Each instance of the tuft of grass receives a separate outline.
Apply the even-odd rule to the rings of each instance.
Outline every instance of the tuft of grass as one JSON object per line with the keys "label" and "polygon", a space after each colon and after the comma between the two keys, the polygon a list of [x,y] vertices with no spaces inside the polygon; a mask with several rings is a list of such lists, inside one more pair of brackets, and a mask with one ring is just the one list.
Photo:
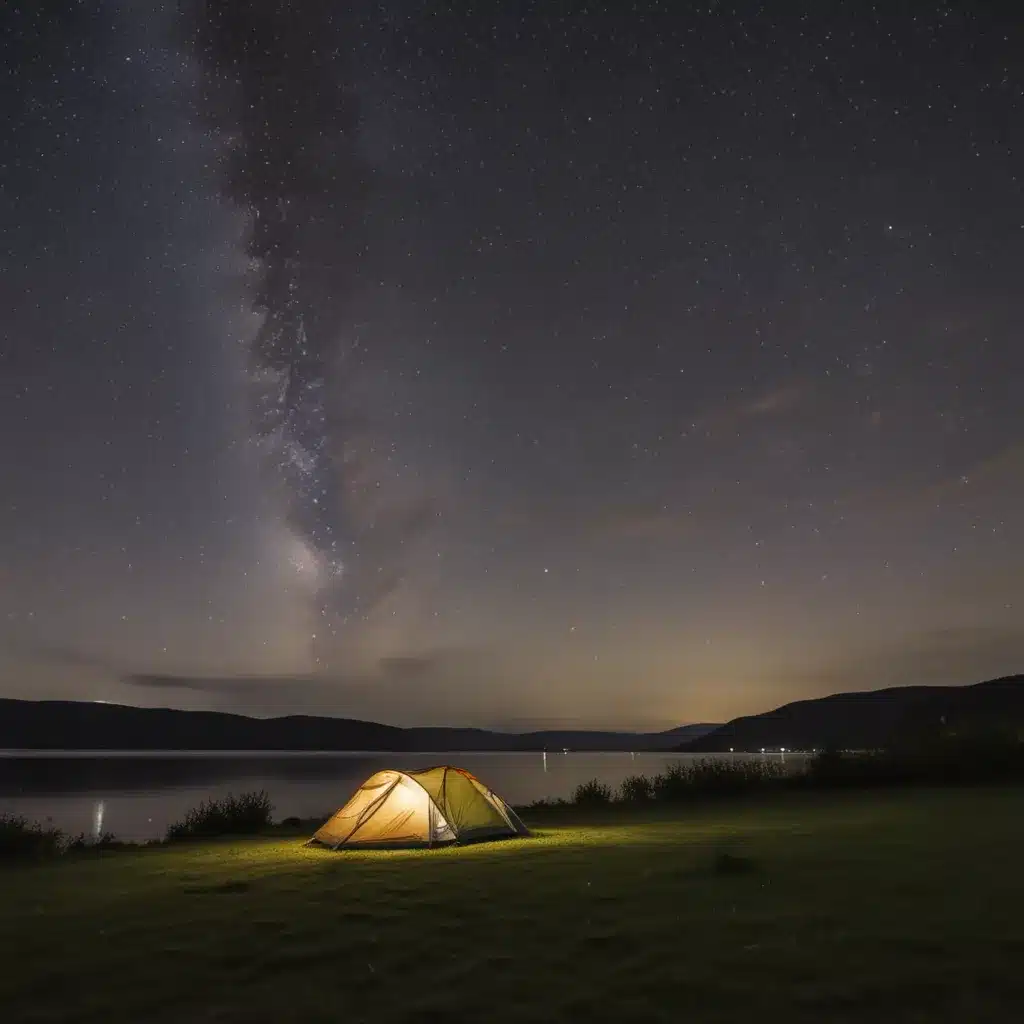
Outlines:
{"label": "tuft of grass", "polygon": [[610,786],[595,778],[577,786],[573,793],[572,802],[577,805],[587,807],[606,806],[611,803],[614,795]]}
{"label": "tuft of grass", "polygon": [[67,839],[60,830],[49,828],[20,816],[0,813],[0,861],[17,861],[50,857],[60,854],[67,847]]}
{"label": "tuft of grass", "polygon": [[219,800],[211,799],[190,810],[182,820],[171,825],[166,832],[166,840],[170,842],[189,839],[258,834],[271,826],[273,808],[268,794],[264,791],[242,793],[238,796],[229,795]]}

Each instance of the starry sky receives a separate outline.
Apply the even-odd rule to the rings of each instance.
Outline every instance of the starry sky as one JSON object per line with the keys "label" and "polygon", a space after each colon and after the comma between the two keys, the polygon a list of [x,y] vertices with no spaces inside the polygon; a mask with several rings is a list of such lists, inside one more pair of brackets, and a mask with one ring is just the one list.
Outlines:
{"label": "starry sky", "polygon": [[[0,196],[0,695],[371,718],[393,723],[656,728],[758,712],[790,700],[886,685],[973,682],[1024,667],[1024,189],[1024,25],[1007,4],[813,2],[792,5],[538,2],[358,5],[218,5],[242,38],[283,41],[245,55],[226,80],[178,3],[49,2],[4,4]],[[278,305],[260,305],[261,286],[280,268]],[[260,232],[302,226],[260,253]]]}

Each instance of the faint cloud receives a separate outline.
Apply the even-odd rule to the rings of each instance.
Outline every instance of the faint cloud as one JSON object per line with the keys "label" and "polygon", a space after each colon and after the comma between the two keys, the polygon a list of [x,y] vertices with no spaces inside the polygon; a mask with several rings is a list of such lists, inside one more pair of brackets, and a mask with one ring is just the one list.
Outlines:
{"label": "faint cloud", "polygon": [[794,384],[784,387],[778,388],[765,394],[742,406],[738,411],[739,415],[744,418],[779,415],[793,410],[804,400],[809,390],[803,384]]}
{"label": "faint cloud", "polygon": [[843,503],[852,511],[858,508],[872,517],[917,517],[953,500],[963,503],[989,501],[1011,501],[1011,496],[1024,492],[1024,441],[1015,441],[982,458],[958,474],[930,480],[920,474],[917,480],[905,481],[850,494]]}
{"label": "faint cloud", "polygon": [[974,625],[951,625],[923,630],[879,647],[873,651],[852,655],[841,663],[829,662],[788,672],[773,673],[770,682],[781,691],[796,690],[818,696],[830,693],[856,691],[907,685],[964,685],[1021,672],[1024,668],[1024,625],[1017,627]]}
{"label": "faint cloud", "polygon": [[253,694],[270,687],[306,685],[313,681],[313,676],[192,676],[170,674],[144,673],[131,673],[121,677],[121,681],[131,686],[157,690],[177,690],[238,695]]}
{"label": "faint cloud", "polygon": [[372,683],[378,686],[419,680],[442,673],[464,657],[467,652],[451,649],[412,655],[391,656],[379,659],[373,668],[358,672],[349,672],[325,675],[308,673],[266,676],[249,674],[205,676],[168,673],[131,673],[121,676],[122,681],[132,686],[153,689],[176,689],[210,693],[233,694],[254,693],[265,690],[296,689],[327,686],[340,688]]}
{"label": "faint cloud", "polygon": [[445,660],[444,655],[435,654],[413,656],[409,655],[382,658],[379,662],[379,669],[383,675],[398,678],[405,678],[421,676],[436,668],[441,661]]}
{"label": "faint cloud", "polygon": [[1024,480],[1024,440],[1007,445],[999,451],[983,459],[966,473],[967,481],[977,484],[999,483],[1008,478],[1018,481]]}
{"label": "faint cloud", "polygon": [[669,511],[666,505],[606,502],[594,503],[579,502],[545,503],[534,502],[527,508],[502,510],[500,522],[503,529],[523,532],[539,531],[549,537],[559,533],[567,535],[578,541],[606,541],[613,538],[663,537],[682,528],[683,517]]}
{"label": "faint cloud", "polygon": [[632,506],[599,510],[591,518],[582,532],[594,539],[664,539],[682,534],[687,528],[690,518],[689,513],[672,511],[667,506]]}
{"label": "faint cloud", "polygon": [[90,652],[68,645],[34,639],[30,636],[23,633],[19,635],[9,634],[0,636],[0,647],[18,659],[58,667],[97,671],[113,677],[120,676],[124,669],[123,665],[116,664],[113,660],[101,654]]}
{"label": "faint cloud", "polygon": [[1024,479],[1024,441],[1017,441],[981,459],[958,475],[948,477],[925,488],[921,495],[923,500],[938,502],[953,496],[973,497],[996,491],[1003,492],[1010,483],[1020,484]]}
{"label": "faint cloud", "polygon": [[[529,499],[527,503],[517,505],[514,498],[495,512],[495,523],[501,529],[520,532],[543,532],[547,537],[564,532],[576,540],[606,542],[610,540],[668,540],[692,533],[697,524],[697,509],[706,513],[708,504],[718,506],[716,487],[705,480],[706,486],[694,489],[693,497],[684,504],[655,497],[649,504],[608,501],[584,502],[578,499]],[[684,434],[709,436],[737,431],[746,423],[781,418],[799,410],[809,402],[813,393],[811,386],[801,381],[793,381],[743,400],[733,402],[698,417]]]}
{"label": "faint cloud", "polygon": [[693,436],[705,435],[710,437],[720,433],[738,432],[744,425],[756,420],[770,420],[794,414],[809,402],[813,393],[811,386],[803,381],[793,381],[756,395],[727,403],[698,416],[687,433]]}
{"label": "faint cloud", "polygon": [[496,669],[494,660],[484,651],[458,648],[448,649],[384,658],[365,671],[327,674],[197,676],[153,673],[133,673],[121,676],[121,682],[135,689],[165,693],[203,694],[219,709],[250,714],[326,714],[384,721],[394,724],[453,724],[451,719],[479,716],[487,708],[493,712]]}

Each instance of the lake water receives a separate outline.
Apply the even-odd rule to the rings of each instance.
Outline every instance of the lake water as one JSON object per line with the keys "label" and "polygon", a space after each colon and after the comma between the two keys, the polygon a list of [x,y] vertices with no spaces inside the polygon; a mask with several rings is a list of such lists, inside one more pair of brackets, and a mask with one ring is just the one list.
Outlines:
{"label": "lake water", "polygon": [[409,753],[153,752],[125,753],[0,751],[0,813],[12,813],[59,828],[67,833],[94,836],[108,832],[124,840],[140,841],[161,837],[169,825],[206,798],[266,789],[273,803],[275,820],[290,816],[327,818],[369,775],[382,768],[414,769],[439,764],[454,764],[468,769],[511,804],[520,805],[543,799],[569,798],[578,784],[596,777],[614,788],[632,774],[654,775],[670,764],[698,757],[780,760],[797,769],[804,760],[798,755],[699,755],[639,753]]}

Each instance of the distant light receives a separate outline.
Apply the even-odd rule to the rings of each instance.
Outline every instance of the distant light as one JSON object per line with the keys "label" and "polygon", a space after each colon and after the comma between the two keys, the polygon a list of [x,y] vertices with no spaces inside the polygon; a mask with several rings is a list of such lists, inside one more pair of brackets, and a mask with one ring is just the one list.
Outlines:
{"label": "distant light", "polygon": [[786,752],[786,748],[784,747],[780,747],[781,753],[785,753]]}
{"label": "distant light", "polygon": [[730,752],[734,752],[734,748],[730,747]]}
{"label": "distant light", "polygon": [[766,748],[761,748],[761,752],[764,753]]}

